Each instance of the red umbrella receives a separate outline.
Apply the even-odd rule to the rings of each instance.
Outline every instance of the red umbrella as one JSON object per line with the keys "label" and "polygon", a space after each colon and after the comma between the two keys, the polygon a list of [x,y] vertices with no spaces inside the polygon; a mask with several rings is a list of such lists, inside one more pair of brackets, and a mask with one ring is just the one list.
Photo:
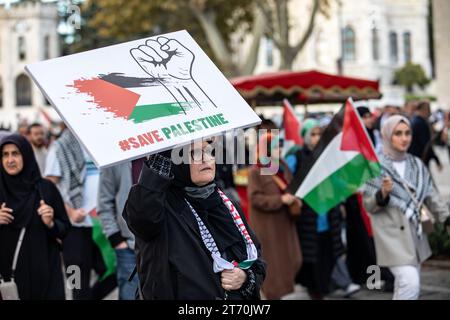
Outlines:
{"label": "red umbrella", "polygon": [[381,97],[378,81],[374,81],[328,74],[316,71],[297,72],[287,71],[282,71],[275,73],[270,73],[253,76],[238,77],[230,80],[232,84],[248,102],[254,105],[279,105],[285,97],[295,104],[309,103],[340,102],[345,102],[348,97],[352,97],[354,100],[377,99]]}

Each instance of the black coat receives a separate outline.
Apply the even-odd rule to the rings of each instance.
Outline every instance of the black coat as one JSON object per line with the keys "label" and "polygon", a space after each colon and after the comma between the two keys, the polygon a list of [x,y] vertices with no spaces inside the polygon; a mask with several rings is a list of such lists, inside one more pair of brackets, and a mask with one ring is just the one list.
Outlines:
{"label": "black coat", "polygon": [[422,159],[427,166],[432,159],[434,159],[438,165],[440,162],[434,151],[432,147],[433,142],[432,139],[432,132],[431,127],[427,120],[415,114],[411,121],[412,133],[412,142],[409,148],[408,152]]}
{"label": "black coat", "polygon": [[344,204],[346,211],[346,228],[347,250],[347,264],[349,273],[352,279],[355,282],[359,284],[364,284],[370,274],[367,273],[367,266],[376,265],[376,257],[373,237],[370,236],[367,229],[362,216],[360,204],[358,201],[358,197],[356,194],[349,197]]}
{"label": "black coat", "polygon": [[[303,256],[304,263],[317,263],[317,258],[319,250],[319,234],[317,231],[317,213],[305,203],[303,203],[302,211],[297,221],[297,229]],[[333,259],[336,259],[346,252],[341,240],[341,212],[339,207],[333,207],[327,214],[330,229],[329,230],[331,238],[331,246]]]}
{"label": "black coat", "polygon": [[[319,248],[319,235],[317,231],[317,213],[304,202],[302,208],[300,215],[296,222],[304,263],[317,263]],[[342,221],[340,208],[338,206],[331,209],[327,214],[330,229],[329,230],[332,242],[331,246],[333,258],[335,259],[344,253],[345,250],[341,240],[341,225]],[[306,147],[296,152],[296,161],[297,170],[307,167],[308,163],[312,158],[312,152]]]}
{"label": "black coat", "polygon": [[[144,299],[159,299],[168,300],[173,299],[196,300],[223,299],[226,295],[221,286],[220,273],[214,273],[211,255],[203,243],[196,220],[183,197],[171,184],[171,179],[159,175],[144,165],[139,183],[132,187],[123,214],[124,218],[136,238],[137,267],[141,290]],[[251,267],[256,279],[255,286],[249,298],[254,299],[259,298],[259,288],[265,276],[265,265],[259,258]],[[260,256],[260,246],[241,213],[247,228],[258,250],[258,256]],[[245,299],[239,292],[239,291],[229,293],[228,298],[233,299]]]}
{"label": "black coat", "polygon": [[[26,227],[26,232],[19,255],[15,277],[19,293],[21,300],[65,299],[64,283],[61,262],[60,246],[57,240],[65,237],[71,225],[66,213],[65,207],[59,192],[54,184],[48,180],[42,179],[39,183],[42,197],[46,203],[54,209],[54,226],[51,230],[45,226],[37,212],[40,198],[37,191],[35,192],[34,207],[34,211],[30,220]],[[5,225],[0,227],[0,272],[8,281],[11,274],[11,269],[14,253],[20,233],[20,229]]]}

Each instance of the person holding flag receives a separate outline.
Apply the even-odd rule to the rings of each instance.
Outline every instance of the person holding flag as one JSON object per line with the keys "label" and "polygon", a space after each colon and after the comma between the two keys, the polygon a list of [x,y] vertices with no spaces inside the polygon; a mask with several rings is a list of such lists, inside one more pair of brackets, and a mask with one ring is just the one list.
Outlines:
{"label": "person holding flag", "polygon": [[[340,236],[341,232],[340,221],[341,212],[338,206],[333,207],[326,211],[317,212],[306,203],[303,203],[302,211],[296,223],[299,242],[302,250],[304,262],[302,268],[298,270],[296,282],[301,284],[307,288],[309,294],[312,299],[323,299],[324,295],[328,293],[330,285],[333,268],[337,260],[344,252],[344,248]],[[321,137],[323,131],[319,121],[315,119],[309,118],[304,121],[302,126],[301,135],[305,143],[304,147],[286,158],[296,176],[311,165],[313,153]]]}
{"label": "person holding flag", "polygon": [[[290,191],[303,201],[303,210],[311,210],[317,217],[308,223],[310,232],[314,234],[320,234],[319,230],[325,230],[322,236],[323,248],[328,247],[328,255],[322,251],[311,250],[311,256],[317,258],[310,262],[315,263],[318,257],[327,260],[332,269],[334,264],[333,257],[339,257],[344,252],[340,237],[340,213],[337,209],[339,205],[358,190],[367,181],[380,175],[381,167],[369,137],[351,99],[349,99],[331,121],[322,134],[320,139],[308,157],[301,163],[299,171],[289,186]],[[305,243],[302,243],[305,263],[298,277],[311,281],[312,277],[302,277],[301,273],[308,273]],[[324,271],[318,272],[314,266],[309,269],[321,276],[320,280],[325,280],[329,278],[324,276],[331,272],[330,268],[324,268]],[[326,285],[321,285],[317,291],[324,293],[328,289]],[[312,216],[302,213],[298,222]],[[332,241],[325,239],[328,232],[328,238],[332,237]],[[318,240],[310,242],[315,244]],[[325,281],[315,283],[327,283]],[[314,221],[318,221],[315,226]]]}
{"label": "person holding flag", "polygon": [[412,141],[412,131],[410,122],[405,116],[395,115],[387,119],[382,126],[383,150],[379,157],[383,174],[367,182],[363,187],[365,207],[371,215],[377,260],[378,265],[388,267],[395,276],[393,300],[415,300],[419,298],[420,290],[420,266],[431,254],[427,236],[423,227],[424,206],[441,221],[450,226],[449,211],[445,204],[439,197],[427,168],[419,158],[407,153]]}

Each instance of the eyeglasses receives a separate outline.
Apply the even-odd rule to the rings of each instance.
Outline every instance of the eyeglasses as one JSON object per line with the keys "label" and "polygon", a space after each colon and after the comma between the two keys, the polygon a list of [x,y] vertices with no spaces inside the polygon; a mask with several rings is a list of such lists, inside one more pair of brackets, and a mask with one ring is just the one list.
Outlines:
{"label": "eyeglasses", "polygon": [[215,159],[215,148],[214,148],[207,146],[206,148],[200,149],[192,149],[191,152],[191,158],[192,160],[197,162],[200,161],[205,161],[209,159],[211,159],[209,160]]}

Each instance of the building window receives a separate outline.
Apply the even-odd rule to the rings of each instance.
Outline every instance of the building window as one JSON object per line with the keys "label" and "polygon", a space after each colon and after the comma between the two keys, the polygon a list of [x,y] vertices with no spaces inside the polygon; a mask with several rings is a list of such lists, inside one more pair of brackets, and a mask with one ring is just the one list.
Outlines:
{"label": "building window", "polygon": [[397,33],[395,32],[390,32],[389,37],[389,42],[390,58],[391,62],[397,62],[398,60],[398,44]]}
{"label": "building window", "polygon": [[18,39],[18,52],[19,60],[21,60],[21,61],[26,59],[26,47],[25,38],[22,36],[21,35]]}
{"label": "building window", "polygon": [[44,38],[44,59],[50,59],[50,36],[48,35],[47,34]]}
{"label": "building window", "polygon": [[31,99],[31,82],[29,78],[24,74],[22,74],[17,77],[16,82],[16,105],[19,106],[29,106],[32,104]]}
{"label": "building window", "polygon": [[405,63],[413,61],[412,60],[412,56],[411,37],[411,33],[409,32],[405,32],[403,35],[403,39],[404,53]]}
{"label": "building window", "polygon": [[380,59],[379,44],[380,44],[379,37],[378,33],[379,35],[378,29],[374,27],[372,30],[372,57],[374,61],[378,61]]}
{"label": "building window", "polygon": [[3,91],[1,79],[0,80],[0,108],[4,107],[3,106]]}
{"label": "building window", "polygon": [[266,65],[269,66],[273,66],[273,41],[270,39],[266,39]]}
{"label": "building window", "polygon": [[349,26],[348,26],[344,28],[343,33],[342,40],[342,44],[343,52],[342,50],[343,58],[343,59],[348,61],[351,60],[355,60],[356,56],[355,35],[354,29]]}

